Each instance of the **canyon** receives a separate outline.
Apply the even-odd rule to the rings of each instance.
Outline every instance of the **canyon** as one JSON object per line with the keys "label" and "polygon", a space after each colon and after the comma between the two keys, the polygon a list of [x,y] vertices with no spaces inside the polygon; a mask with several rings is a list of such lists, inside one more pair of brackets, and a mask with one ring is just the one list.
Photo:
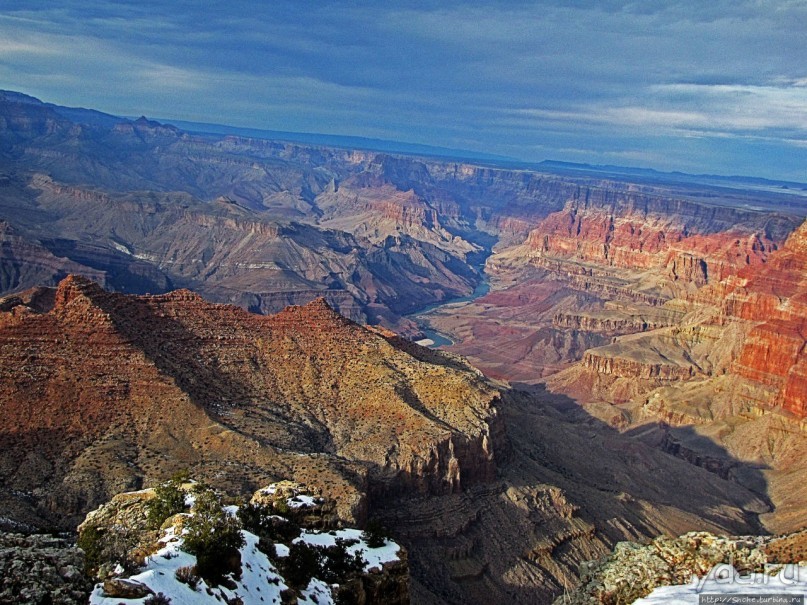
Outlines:
{"label": "canyon", "polygon": [[[440,307],[423,318],[454,341],[449,350],[465,355],[487,374],[511,381],[545,385],[551,392],[571,397],[594,416],[625,433],[734,480],[769,498],[775,512],[762,516],[771,531],[791,531],[805,525],[802,459],[807,455],[804,368],[807,357],[804,302],[807,291],[807,257],[804,244],[807,224],[796,217],[747,213],[739,223],[727,224],[721,208],[682,207],[677,214],[662,206],[657,210],[626,196],[604,204],[575,199],[539,223],[522,244],[494,253],[486,263],[493,291],[473,301]],[[737,459],[760,469],[760,475],[751,479],[734,468]]]}
{"label": "canyon", "polygon": [[[797,531],[805,526],[807,435],[807,198],[799,191],[638,173],[615,175],[568,165],[521,166],[424,157],[188,131],[144,118],[130,120],[46,104],[18,93],[0,92],[0,447],[0,500],[7,529],[75,526],[85,513],[119,492],[147,487],[184,468],[229,493],[248,493],[274,480],[293,479],[333,498],[344,524],[381,520],[408,550],[413,603],[548,602],[578,581],[579,563],[605,555],[619,540],[639,541],[696,530],[735,534]],[[426,331],[451,344],[429,349],[416,344]]]}
{"label": "canyon", "polygon": [[3,461],[0,471],[0,498],[8,527],[74,527],[86,513],[119,492],[143,488],[183,469],[231,494],[249,493],[272,481],[293,477],[335,503],[334,515],[345,525],[363,524],[371,517],[383,523],[408,550],[413,601],[467,602],[495,596],[496,602],[544,602],[574,582],[579,561],[604,555],[619,540],[642,540],[661,533],[681,533],[696,527],[742,534],[761,530],[757,516],[770,510],[765,500],[733,481],[619,433],[565,399],[547,392],[518,390],[490,380],[455,354],[423,348],[382,328],[363,327],[334,312],[322,298],[266,317],[233,306],[210,303],[186,289],[162,295],[131,295],[108,292],[87,278],[68,276],[55,288],[37,288],[3,299],[0,320],[0,396],[4,409],[0,431]]}

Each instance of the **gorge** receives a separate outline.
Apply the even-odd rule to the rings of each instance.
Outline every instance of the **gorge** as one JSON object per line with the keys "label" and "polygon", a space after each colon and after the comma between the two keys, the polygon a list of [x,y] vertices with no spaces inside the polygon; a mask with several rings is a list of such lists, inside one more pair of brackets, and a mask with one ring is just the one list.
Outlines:
{"label": "gorge", "polygon": [[[194,133],[144,118],[129,120],[50,105],[18,93],[1,92],[0,105],[0,498],[4,528],[73,530],[85,514],[118,493],[152,486],[182,468],[232,495],[249,493],[271,482],[288,479],[311,486],[335,501],[340,523],[360,525],[381,520],[408,551],[413,603],[547,603],[577,582],[579,563],[603,556],[620,540],[644,541],[694,530],[734,534],[787,533],[807,526],[807,350],[807,205],[801,189],[639,173],[613,174],[567,165],[524,166],[416,156],[226,135]],[[428,336],[438,348],[416,345]]]}

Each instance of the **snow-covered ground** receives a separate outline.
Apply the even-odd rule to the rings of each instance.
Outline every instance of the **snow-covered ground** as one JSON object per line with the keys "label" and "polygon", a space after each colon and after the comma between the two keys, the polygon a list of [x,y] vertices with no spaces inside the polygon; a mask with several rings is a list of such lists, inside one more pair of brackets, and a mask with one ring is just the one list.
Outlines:
{"label": "snow-covered ground", "polygon": [[315,498],[309,495],[300,494],[287,499],[287,505],[291,508],[297,508],[312,507],[316,505],[316,501]]}
{"label": "snow-covered ground", "polygon": [[357,544],[347,547],[347,551],[352,555],[361,551],[364,559],[367,563],[364,570],[369,571],[374,568],[381,568],[384,563],[398,560],[399,545],[389,540],[385,540],[385,545],[377,548],[369,548],[361,536],[361,530],[355,529],[343,529],[328,533],[304,531],[301,536],[292,541],[295,543],[302,542],[312,545],[327,547],[335,545],[338,538],[349,540],[357,540]]}
{"label": "snow-covered ground", "polygon": [[[242,566],[242,579],[236,582],[237,588],[231,591],[223,587],[219,587],[208,590],[207,584],[201,578],[195,589],[177,580],[175,574],[177,569],[196,565],[196,557],[180,550],[181,539],[175,536],[171,527],[163,539],[164,547],[148,558],[145,568],[139,573],[129,578],[148,586],[156,593],[161,592],[170,597],[172,605],[221,605],[223,596],[230,598],[237,595],[241,597],[245,605],[280,603],[280,592],[287,588],[277,571],[265,554],[257,549],[258,537],[248,532],[244,531],[245,545],[241,548]],[[117,605],[122,602],[131,605],[144,603],[146,599],[123,600],[119,598],[104,598],[101,585],[97,585],[90,598],[90,605]]]}
{"label": "snow-covered ground", "polygon": [[[244,605],[266,605],[280,602],[280,593],[288,587],[278,571],[265,554],[257,549],[258,537],[248,531],[242,531],[246,544],[241,548],[242,576],[233,590],[222,587],[210,588],[201,578],[195,590],[175,578],[177,568],[195,566],[196,558],[180,549],[182,539],[170,527],[161,541],[164,545],[158,552],[148,558],[144,569],[130,578],[147,586],[156,593],[161,592],[171,598],[171,605],[221,605],[224,597],[230,599],[236,596],[240,597]],[[305,530],[294,542],[302,541],[312,545],[326,546],[335,545],[338,538],[359,541],[347,549],[352,555],[361,550],[366,562],[365,571],[380,567],[384,563],[398,560],[399,545],[387,540],[384,546],[371,549],[361,537],[361,531],[356,529],[342,529],[324,533]],[[333,605],[330,587],[315,577],[301,594],[300,605]],[[104,597],[100,583],[91,594],[90,605],[143,604],[147,598],[126,600]],[[287,556],[289,551],[287,545],[275,544],[278,556]],[[235,506],[227,512],[235,514]]]}
{"label": "snow-covered ground", "polygon": [[[733,595],[752,595],[765,596],[778,595],[807,596],[807,567],[795,565],[776,566],[768,574],[758,573],[743,576],[729,565],[719,565],[712,569],[705,578],[695,579],[688,585],[659,587],[646,597],[635,601],[634,605],[698,605],[700,595],[720,595],[726,597]],[[728,599],[721,602],[730,603],[733,601]],[[759,603],[767,602],[760,599]]]}

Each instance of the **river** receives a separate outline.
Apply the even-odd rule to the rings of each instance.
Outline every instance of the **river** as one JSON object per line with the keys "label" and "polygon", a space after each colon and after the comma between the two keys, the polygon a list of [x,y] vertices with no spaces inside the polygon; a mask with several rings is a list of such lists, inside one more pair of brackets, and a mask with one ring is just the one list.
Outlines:
{"label": "river", "polygon": [[469,302],[485,295],[490,291],[490,284],[486,277],[482,274],[483,279],[479,283],[471,294],[467,296],[454,298],[430,305],[418,311],[406,316],[416,323],[423,333],[426,338],[416,341],[417,343],[430,348],[436,348],[453,345],[453,341],[445,335],[432,329],[427,320],[423,316],[436,309],[448,305]]}

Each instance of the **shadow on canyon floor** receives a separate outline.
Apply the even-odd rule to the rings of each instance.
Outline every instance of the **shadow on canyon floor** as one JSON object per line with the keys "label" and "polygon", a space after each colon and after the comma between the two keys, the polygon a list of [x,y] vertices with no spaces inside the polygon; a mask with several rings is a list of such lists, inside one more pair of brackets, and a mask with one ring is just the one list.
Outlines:
{"label": "shadow on canyon floor", "polygon": [[[410,550],[414,603],[547,603],[576,583],[579,563],[606,555],[619,540],[643,541],[664,533],[676,535],[695,530],[734,534],[765,533],[756,515],[769,509],[766,499],[731,480],[733,473],[712,472],[724,467],[672,454],[629,434],[623,434],[590,415],[571,398],[547,392],[543,387],[517,385],[503,393],[500,409],[510,443],[506,458],[498,460],[499,473],[496,482],[466,486],[464,493],[438,497],[420,497],[389,502],[373,502],[374,509]],[[722,455],[735,474],[740,468],[756,479],[757,486],[766,485],[760,469],[733,459],[723,450]]]}
{"label": "shadow on canyon floor", "polygon": [[[589,441],[601,441],[611,452],[630,455],[624,459],[632,470],[639,472],[647,470],[648,461],[665,462],[665,466],[672,465],[685,476],[690,473],[693,478],[705,478],[704,471],[722,480],[716,485],[725,487],[725,493],[734,493],[738,488],[747,493],[747,502],[732,500],[733,504],[742,506],[748,504],[750,514],[766,513],[771,505],[768,499],[766,479],[763,472],[769,468],[765,465],[737,459],[723,446],[706,436],[700,434],[691,426],[671,426],[663,422],[649,422],[625,431],[620,431],[592,415],[573,398],[548,391],[543,384],[530,384],[514,383],[511,391],[519,397],[529,397],[544,410],[535,412],[542,413],[562,421],[565,425],[581,427],[578,435],[569,435],[578,438],[582,434],[589,434]],[[665,485],[667,477],[653,475],[640,483]],[[696,493],[686,493],[680,501],[685,504],[688,498],[697,501]],[[557,444],[562,448],[572,447],[570,442]],[[698,510],[687,506],[687,510]],[[765,504],[761,509],[760,501]]]}

